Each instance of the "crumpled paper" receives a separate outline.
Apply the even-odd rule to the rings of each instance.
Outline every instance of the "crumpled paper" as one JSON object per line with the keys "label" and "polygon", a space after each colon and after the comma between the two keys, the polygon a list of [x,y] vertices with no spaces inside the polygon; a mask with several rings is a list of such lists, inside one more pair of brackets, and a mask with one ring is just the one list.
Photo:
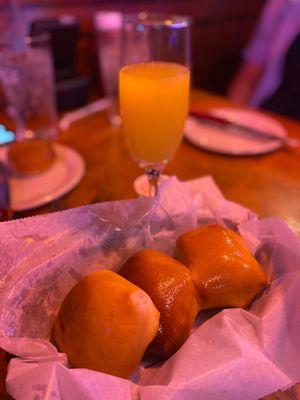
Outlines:
{"label": "crumpled paper", "polygon": [[[273,218],[259,221],[255,214],[241,206],[225,200],[210,176],[183,183],[173,177],[162,184],[159,199],[148,198],[91,205],[52,214],[8,222],[0,224],[0,347],[18,356],[10,361],[6,388],[15,399],[83,400],[115,399],[170,400],[197,399],[213,400],[256,399],[300,381],[300,294],[300,245],[297,237],[283,221]],[[225,309],[208,319],[204,312],[200,316],[189,338],[177,353],[162,364],[148,367],[142,364],[130,380],[120,378],[85,369],[70,369],[65,355],[58,352],[48,339],[59,308],[66,294],[84,274],[102,268],[118,271],[124,261],[137,250],[147,247],[155,248],[172,255],[176,238],[183,232],[205,223],[218,223],[240,231],[270,277],[271,284],[253,304],[249,310]]]}

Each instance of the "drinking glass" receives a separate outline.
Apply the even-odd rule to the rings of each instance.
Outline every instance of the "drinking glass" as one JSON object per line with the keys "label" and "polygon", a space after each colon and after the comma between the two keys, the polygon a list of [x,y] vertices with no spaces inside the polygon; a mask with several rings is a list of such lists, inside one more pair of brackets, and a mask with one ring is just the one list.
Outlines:
{"label": "drinking glass", "polygon": [[7,112],[14,121],[16,126],[15,136],[17,141],[21,141],[27,139],[38,139],[49,140],[54,138],[57,132],[56,127],[57,118],[56,111],[53,70],[51,53],[49,45],[49,35],[45,34],[35,37],[26,37],[24,45],[20,48],[15,48],[13,38],[5,37],[0,37],[0,81],[6,97],[7,107]]}
{"label": "drinking glass", "polygon": [[101,78],[105,96],[109,98],[111,102],[110,106],[108,110],[108,115],[110,123],[113,127],[119,127],[121,123],[121,119],[119,115],[118,106],[118,74],[120,67],[121,39],[122,13],[115,11],[101,11],[94,14],[94,22],[97,40],[97,48],[98,60],[101,74]]}
{"label": "drinking glass", "polygon": [[190,76],[189,66],[190,62],[190,18],[183,16],[172,16],[142,13],[136,16],[128,15],[123,15],[122,40],[122,50],[121,54],[123,67],[120,71],[119,80],[120,105],[123,128],[131,154],[141,168],[145,169],[149,183],[149,196],[157,195],[159,177],[162,170],[174,155],[182,139],[184,123],[188,112]]}

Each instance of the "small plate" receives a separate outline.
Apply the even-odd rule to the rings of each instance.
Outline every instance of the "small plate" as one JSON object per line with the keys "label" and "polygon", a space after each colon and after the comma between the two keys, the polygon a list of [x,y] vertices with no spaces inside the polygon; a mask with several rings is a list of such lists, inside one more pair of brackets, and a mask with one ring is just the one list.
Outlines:
{"label": "small plate", "polygon": [[[9,180],[11,204],[11,208],[15,211],[23,211],[41,206],[50,202],[60,197],[70,191],[79,183],[83,176],[85,171],[85,165],[81,156],[73,149],[63,145],[55,143],[53,147],[57,157],[52,166],[45,172],[24,177],[10,177]],[[5,162],[8,148],[4,147],[0,149],[0,159]]]}
{"label": "small plate", "polygon": [[[230,129],[224,129],[200,122],[197,118],[189,116],[186,121],[184,133],[185,138],[195,145],[206,150],[222,154],[242,156],[257,155],[272,152],[282,147],[282,141],[274,139],[267,140],[263,138],[252,137],[249,135],[241,134]],[[250,110],[231,109],[225,108],[216,108],[209,111],[212,115],[228,119],[234,122],[274,134],[279,137],[283,137],[287,135],[285,128],[278,122],[272,118],[262,113]]]}

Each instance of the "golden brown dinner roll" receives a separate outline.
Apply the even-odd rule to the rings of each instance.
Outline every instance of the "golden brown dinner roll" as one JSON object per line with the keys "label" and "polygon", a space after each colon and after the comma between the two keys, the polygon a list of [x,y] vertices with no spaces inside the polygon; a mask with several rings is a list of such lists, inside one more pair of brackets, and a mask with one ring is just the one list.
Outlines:
{"label": "golden brown dinner roll", "polygon": [[156,335],[159,324],[159,313],[150,298],[144,291],[117,274],[107,270],[101,270],[88,275],[75,285],[64,300],[54,327],[54,340],[60,351],[65,352],[69,361],[74,367],[87,368],[126,378],[130,376],[140,362],[146,348]]}
{"label": "golden brown dinner roll", "polygon": [[147,350],[147,355],[163,358],[168,357],[177,351],[187,338],[199,308],[198,296],[191,277],[190,271],[184,266],[172,258],[158,251],[148,249],[140,251],[131,257],[121,269],[120,274],[124,277],[144,290],[151,298],[154,304],[160,312],[160,322],[158,334]]}
{"label": "golden brown dinner roll", "polygon": [[267,276],[262,268],[247,248],[245,243],[242,237],[233,231],[217,225],[207,225],[193,230],[182,235],[178,238],[176,248],[177,258],[190,269],[193,278],[203,302],[202,305],[204,309],[219,307],[245,307],[250,304],[256,295],[267,283]]}
{"label": "golden brown dinner roll", "polygon": [[50,142],[42,140],[36,139],[27,140],[20,142],[15,142],[10,145],[8,153],[8,158],[9,164],[15,173],[24,174],[40,173],[46,170],[51,166],[55,159],[55,154]]}

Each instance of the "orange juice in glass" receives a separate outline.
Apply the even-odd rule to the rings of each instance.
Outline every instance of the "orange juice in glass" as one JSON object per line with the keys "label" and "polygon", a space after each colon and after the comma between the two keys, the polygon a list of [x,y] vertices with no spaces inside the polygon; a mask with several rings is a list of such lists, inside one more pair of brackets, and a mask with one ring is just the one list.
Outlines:
{"label": "orange juice in glass", "polygon": [[[169,62],[145,62],[126,66],[121,69],[119,78],[120,96],[120,104],[123,127],[132,156],[136,159],[140,166],[146,169],[147,174],[157,175],[157,179],[164,165],[172,158],[178,147],[182,137],[184,124],[188,110],[190,74],[188,68],[180,64]],[[156,187],[157,182],[153,182]]]}
{"label": "orange juice in glass", "polygon": [[124,14],[122,20],[121,63],[124,67],[120,71],[119,80],[120,110],[125,134],[131,154],[141,167],[145,169],[149,183],[149,196],[157,194],[159,174],[174,155],[180,143],[182,137],[185,119],[188,111],[190,72],[190,34],[191,18],[183,16],[142,12],[138,14]]}
{"label": "orange juice in glass", "polygon": [[184,123],[188,109],[189,87],[189,70],[184,66],[175,63],[161,62],[150,62],[130,65],[123,68],[120,73],[120,103],[124,130],[133,157],[143,166],[154,164],[164,164],[170,160],[177,149],[182,137]]}

